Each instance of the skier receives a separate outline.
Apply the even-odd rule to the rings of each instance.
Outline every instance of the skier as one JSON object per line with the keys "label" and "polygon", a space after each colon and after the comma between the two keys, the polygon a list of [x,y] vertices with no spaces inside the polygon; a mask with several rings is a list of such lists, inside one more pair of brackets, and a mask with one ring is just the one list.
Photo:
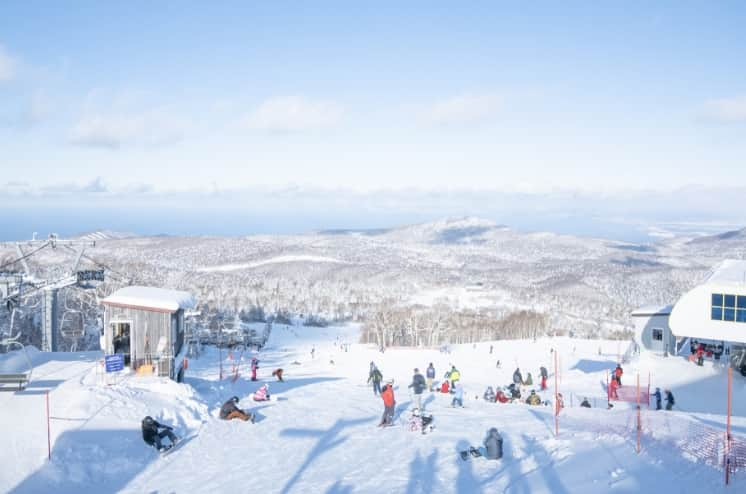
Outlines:
{"label": "skier", "polygon": [[263,384],[253,395],[253,401],[269,401],[270,399],[269,384]]}
{"label": "skier", "polygon": [[659,387],[656,387],[656,392],[652,395],[655,397],[656,401],[656,410],[661,410],[662,408],[662,397],[661,392]]}
{"label": "skier", "polygon": [[616,379],[612,379],[609,384],[609,388],[608,391],[609,395],[609,399],[619,400],[618,399],[617,388],[619,386]]}
{"label": "skier", "polygon": [[251,379],[252,381],[256,381],[257,379],[256,375],[258,367],[258,360],[256,357],[252,357],[251,362],[251,372],[252,374]]}
{"label": "skier", "polygon": [[521,385],[523,381],[522,375],[519,368],[516,368],[516,369],[513,375],[513,383],[517,385]]}
{"label": "skier", "polygon": [[616,379],[618,386],[621,387],[622,383],[621,379],[622,377],[623,371],[620,364],[616,364],[618,365],[614,371],[614,376]]}
{"label": "skier", "polygon": [[665,390],[666,402],[666,410],[671,411],[675,403],[675,401],[672,393],[671,390],[667,389]]}
{"label": "skier", "polygon": [[418,368],[415,368],[413,377],[412,382],[407,388],[413,388],[414,396],[414,401],[417,409],[422,409],[422,394],[426,386],[425,378],[421,375]]}
{"label": "skier", "polygon": [[[141,425],[143,440],[149,445],[153,446],[160,452],[166,451],[174,446],[179,440],[177,436],[172,432],[173,428],[167,425],[161,424],[148,415],[142,421]],[[161,439],[165,437],[168,437],[171,443],[170,445],[163,445]]]}
{"label": "skier", "polygon": [[452,368],[449,374],[451,382],[451,388],[455,388],[456,384],[459,382],[460,378],[460,372],[454,367],[456,366],[452,366]]}
{"label": "skier", "polygon": [[381,388],[380,384],[382,379],[382,375],[378,368],[371,361],[371,370],[369,376],[368,383],[373,383],[373,387],[374,395],[379,395],[381,392]]}
{"label": "skier", "polygon": [[527,386],[531,386],[533,385],[533,381],[530,371],[527,375],[526,380],[522,383]]}
{"label": "skier", "polygon": [[540,405],[541,403],[541,398],[535,392],[535,390],[532,390],[530,395],[529,396],[526,401],[526,403],[533,406]]}
{"label": "skier", "polygon": [[493,386],[488,386],[483,396],[484,400],[490,402],[494,402],[496,397],[495,393],[492,387]]}
{"label": "skier", "polygon": [[452,402],[452,407],[456,407],[456,404],[463,408],[463,386],[456,382],[453,386],[452,391],[453,389],[454,395]]}
{"label": "skier", "polygon": [[253,414],[245,412],[237,407],[237,403],[239,402],[239,398],[236,396],[234,396],[231,398],[222,405],[219,415],[221,419],[226,420],[231,420],[235,418],[238,418],[244,421],[250,420],[254,423],[254,418]]}
{"label": "skier", "polygon": [[384,404],[384,412],[379,427],[384,426],[388,426],[393,425],[393,421],[395,406],[395,399],[393,389],[391,384],[387,383],[383,386],[381,394],[382,399]]}
{"label": "skier", "polygon": [[435,370],[432,362],[431,362],[428,367],[426,371],[426,379],[427,389],[432,392],[433,390],[432,384],[436,374],[435,375]]}
{"label": "skier", "polygon": [[589,402],[587,397],[584,397],[583,401],[581,402],[580,407],[589,408],[591,408],[591,406]]}
{"label": "skier", "polygon": [[276,377],[280,382],[284,382],[283,379],[283,369],[281,368],[279,368],[272,372],[272,376]]}
{"label": "skier", "polygon": [[488,432],[487,436],[483,442],[484,446],[483,455],[486,459],[495,460],[502,458],[503,452],[503,440],[497,429],[493,427]]}

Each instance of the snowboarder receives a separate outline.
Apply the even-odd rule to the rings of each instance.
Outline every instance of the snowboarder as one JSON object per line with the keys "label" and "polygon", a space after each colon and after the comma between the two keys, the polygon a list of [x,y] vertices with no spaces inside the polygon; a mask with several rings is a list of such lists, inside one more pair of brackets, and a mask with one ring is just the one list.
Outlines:
{"label": "snowboarder", "polygon": [[517,385],[521,385],[523,381],[522,375],[519,368],[516,368],[516,369],[513,375],[513,383]]}
{"label": "snowboarder", "polygon": [[587,397],[584,397],[583,401],[581,402],[580,407],[589,408],[591,408],[591,406],[589,402]]}
{"label": "snowboarder", "polygon": [[534,385],[533,384],[533,380],[530,371],[527,375],[526,379],[523,383],[523,385],[530,386]]}
{"label": "snowboarder", "polygon": [[391,384],[386,383],[383,387],[381,395],[384,405],[384,412],[379,426],[388,426],[393,425],[394,412],[396,404],[393,389]]}
{"label": "snowboarder", "polygon": [[371,369],[367,383],[371,383],[372,381],[373,387],[374,395],[379,395],[381,392],[381,388],[380,384],[382,379],[382,375],[379,369],[371,362]]}
{"label": "snowboarder", "polygon": [[[158,451],[163,452],[173,447],[179,440],[177,436],[172,432],[173,428],[170,426],[157,422],[150,416],[146,416],[142,421],[141,426],[143,439],[147,444],[155,447]],[[165,437],[168,437],[171,443],[170,445],[163,445],[161,440]]]}
{"label": "snowboarder", "polygon": [[456,382],[452,388],[454,395],[451,406],[454,407],[457,405],[463,408],[463,386]]}
{"label": "snowboarder", "polygon": [[671,411],[675,403],[675,401],[672,393],[671,390],[667,389],[665,390],[666,410]]}
{"label": "snowboarder", "polygon": [[486,459],[495,460],[501,459],[503,454],[503,439],[496,428],[492,427],[489,431],[483,443],[484,447],[483,455]]}
{"label": "snowboarder", "polygon": [[614,371],[614,376],[616,380],[619,387],[621,387],[622,383],[621,379],[623,374],[623,371],[620,364],[616,364],[618,365]]}
{"label": "snowboarder", "polygon": [[[272,376],[276,377],[280,382],[284,382],[283,379],[283,369],[281,368],[279,368],[272,372]],[[332,363],[333,365],[333,360]]]}
{"label": "snowboarder", "polygon": [[256,373],[257,375],[258,364],[258,360],[256,357],[252,357],[251,362],[251,371],[252,375],[250,380],[255,381],[257,380]]}
{"label": "snowboarder", "polygon": [[270,399],[269,384],[263,384],[253,395],[253,401],[269,401]]}
{"label": "snowboarder", "polygon": [[532,390],[528,398],[527,397],[526,403],[533,406],[540,405],[541,403],[541,398],[535,392],[535,390]]}
{"label": "snowboarder", "polygon": [[656,387],[655,393],[652,395],[655,397],[656,401],[656,410],[661,410],[662,408],[662,398],[661,391],[659,387]]}
{"label": "snowboarder", "polygon": [[250,420],[254,423],[254,418],[253,414],[245,412],[237,407],[239,400],[238,396],[233,396],[221,406],[219,417],[224,420],[230,420],[237,418],[246,421]]}
{"label": "snowboarder", "polygon": [[496,396],[492,386],[488,386],[483,396],[484,400],[490,402],[494,402]]}
{"label": "snowboarder", "polygon": [[453,365],[449,374],[451,382],[451,388],[455,388],[456,384],[459,382],[460,378],[460,372]]}
{"label": "snowboarder", "polygon": [[427,388],[429,391],[433,391],[433,386],[432,388],[434,377],[435,379],[435,370],[432,362],[431,362],[428,367],[426,371],[426,380]]}
{"label": "snowboarder", "polygon": [[414,401],[417,409],[422,409],[422,394],[426,387],[426,382],[424,377],[420,373],[418,368],[415,368],[413,377],[412,382],[407,388],[413,388],[414,396]]}

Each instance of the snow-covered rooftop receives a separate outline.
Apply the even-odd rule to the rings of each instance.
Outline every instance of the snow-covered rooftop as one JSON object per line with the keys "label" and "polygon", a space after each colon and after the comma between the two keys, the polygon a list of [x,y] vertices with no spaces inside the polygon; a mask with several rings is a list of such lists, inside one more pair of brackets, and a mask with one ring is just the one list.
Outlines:
{"label": "snow-covered rooftop", "polygon": [[175,312],[180,309],[192,308],[195,304],[195,300],[189,292],[159,288],[154,287],[134,286],[129,286],[116,291],[102,301],[103,304],[115,306],[149,309],[163,311]]}
{"label": "snow-covered rooftop", "polygon": [[746,261],[740,260],[724,260],[714,268],[712,273],[705,283],[724,284],[731,284],[746,285]]}
{"label": "snow-covered rooftop", "polygon": [[663,315],[670,315],[673,307],[673,304],[663,306],[657,305],[650,305],[638,308],[631,313],[632,316],[635,317]]}

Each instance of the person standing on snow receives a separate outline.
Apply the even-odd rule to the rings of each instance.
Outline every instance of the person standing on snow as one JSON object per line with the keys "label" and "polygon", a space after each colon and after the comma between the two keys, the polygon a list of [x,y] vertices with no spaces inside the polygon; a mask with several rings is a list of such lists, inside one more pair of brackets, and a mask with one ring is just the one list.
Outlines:
{"label": "person standing on snow", "polygon": [[457,382],[452,389],[454,393],[454,396],[452,402],[452,407],[455,407],[457,405],[463,408],[463,386]]}
{"label": "person standing on snow", "polygon": [[522,383],[527,386],[531,386],[533,385],[533,381],[530,371],[527,375],[526,380]]}
{"label": "person standing on snow", "polygon": [[665,390],[666,410],[668,411],[672,410],[673,406],[674,406],[675,402],[672,392],[668,389]]}
{"label": "person standing on snow", "polygon": [[618,365],[614,371],[614,376],[616,379],[618,386],[621,387],[622,385],[621,379],[623,374],[623,371],[620,364],[616,364]]}
{"label": "person standing on snow", "polygon": [[426,380],[427,388],[429,391],[433,391],[432,385],[436,374],[435,375],[435,370],[432,362],[431,362],[428,367],[426,371],[426,375],[427,379]]}
{"label": "person standing on snow", "polygon": [[450,372],[451,388],[454,388],[459,381],[460,379],[460,372],[455,368],[457,367],[453,366]]}
{"label": "person standing on snow", "polygon": [[252,375],[250,380],[255,381],[257,380],[256,373],[257,375],[258,364],[258,360],[256,357],[252,357],[251,362],[251,371]]}
{"label": "person standing on snow", "polygon": [[312,346],[311,353],[310,351],[312,359],[316,358],[315,357],[315,346]]}
{"label": "person standing on snow", "polygon": [[503,440],[497,429],[493,427],[488,432],[487,436],[484,441],[484,449],[482,453],[485,458],[491,460],[497,460],[502,458],[503,452]]}
{"label": "person standing on snow", "polygon": [[408,387],[413,389],[416,408],[422,410],[422,394],[426,386],[425,378],[419,372],[418,368],[415,368],[412,383]]}
{"label": "person standing on snow", "polygon": [[384,412],[379,427],[384,426],[388,426],[393,424],[394,413],[396,404],[392,385],[388,383],[383,386],[381,395],[384,405]]}
{"label": "person standing on snow", "polygon": [[609,394],[609,399],[619,400],[618,399],[617,388],[619,386],[616,379],[612,379],[609,384],[608,392]]}
{"label": "person standing on snow", "polygon": [[382,379],[382,375],[378,368],[371,361],[371,369],[367,383],[373,383],[373,387],[374,395],[378,395],[381,394],[381,388],[380,384]]}
{"label": "person standing on snow", "polygon": [[516,369],[513,375],[513,383],[519,386],[523,383],[523,380],[522,375],[519,368],[516,368]]}
{"label": "person standing on snow", "polygon": [[[148,445],[153,446],[159,451],[164,451],[169,449],[174,446],[179,439],[172,431],[173,427],[155,421],[152,417],[146,416],[142,421],[141,426],[143,439]],[[165,447],[160,440],[167,436],[171,442],[171,444]]]}
{"label": "person standing on snow", "polygon": [[548,374],[547,369],[543,366],[541,366],[540,368],[541,384],[540,386],[542,391],[547,389],[547,382]]}
{"label": "person standing on snow", "polygon": [[656,392],[652,395],[655,397],[656,401],[656,410],[661,410],[662,408],[662,398],[661,391],[659,387],[656,387]]}

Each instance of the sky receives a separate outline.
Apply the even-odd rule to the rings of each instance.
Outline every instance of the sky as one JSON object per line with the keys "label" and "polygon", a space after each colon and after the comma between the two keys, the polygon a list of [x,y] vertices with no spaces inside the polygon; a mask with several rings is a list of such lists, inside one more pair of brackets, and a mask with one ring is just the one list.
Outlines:
{"label": "sky", "polygon": [[[299,210],[315,218],[292,228],[361,226],[393,220],[412,221],[440,215],[475,214],[510,223],[511,218],[551,214],[586,218],[601,213],[628,221],[688,221],[740,223],[744,215],[721,201],[746,191],[746,6],[741,2],[533,2],[529,5],[492,2],[378,2],[367,6],[352,2],[138,2],[48,2],[11,0],[0,3],[0,196],[12,209],[69,210],[68,219],[83,218],[103,209],[117,211],[131,203],[177,211],[216,207],[261,216],[269,203],[284,205],[288,217]],[[496,196],[511,207],[496,208],[489,199]],[[7,210],[0,227],[10,225]]]}

